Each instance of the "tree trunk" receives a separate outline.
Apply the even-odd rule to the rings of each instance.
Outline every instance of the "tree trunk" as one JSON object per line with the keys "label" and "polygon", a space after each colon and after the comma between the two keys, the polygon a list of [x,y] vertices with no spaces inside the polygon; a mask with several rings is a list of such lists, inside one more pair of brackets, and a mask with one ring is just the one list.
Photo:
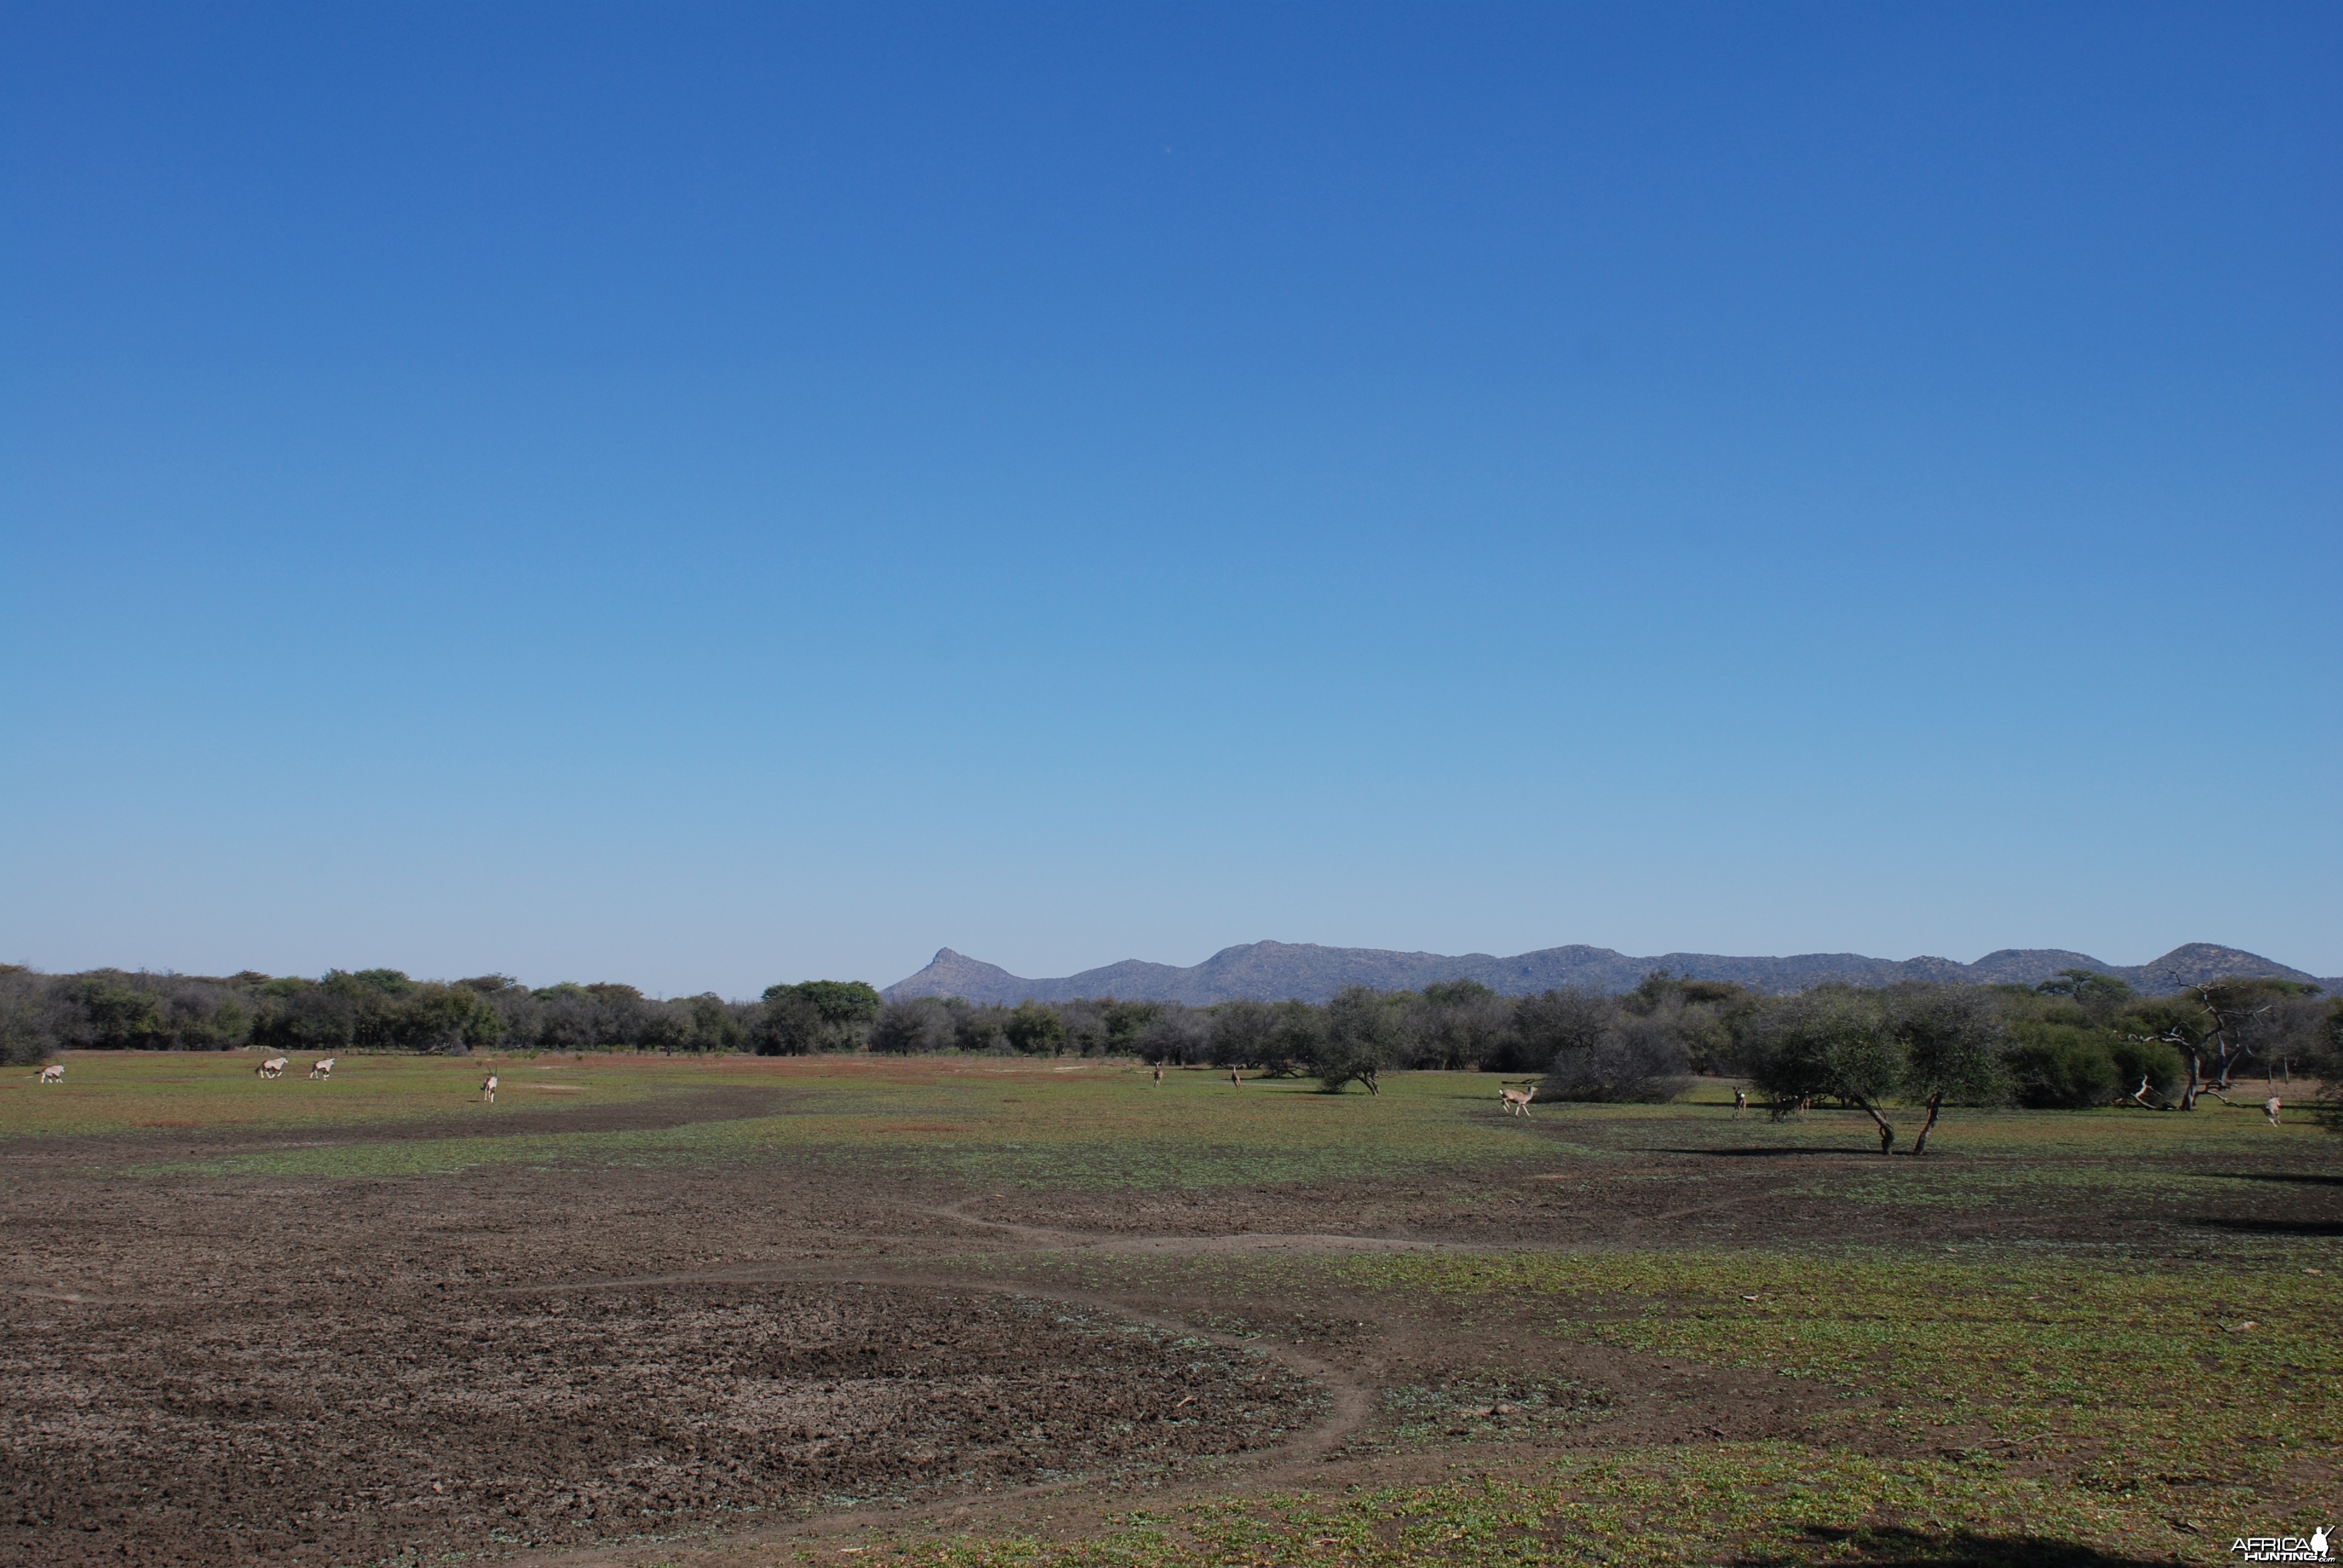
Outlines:
{"label": "tree trunk", "polygon": [[2196,1101],[2200,1091],[2201,1079],[2200,1057],[2194,1050],[2185,1052],[2188,1067],[2188,1081],[2182,1096],[2179,1108],[2183,1111],[2191,1111],[2196,1108]]}
{"label": "tree trunk", "polygon": [[1927,1114],[1923,1127],[1917,1134],[1912,1151],[1914,1158],[1924,1154],[1929,1135],[1937,1120],[1943,1094],[1939,1091],[1930,1095],[1927,1103]]}
{"label": "tree trunk", "polygon": [[1880,1151],[1883,1156],[1891,1153],[1896,1136],[1895,1129],[1875,1108],[1866,1101],[1859,1099],[1853,1101],[1873,1118],[1878,1128],[1880,1140]]}

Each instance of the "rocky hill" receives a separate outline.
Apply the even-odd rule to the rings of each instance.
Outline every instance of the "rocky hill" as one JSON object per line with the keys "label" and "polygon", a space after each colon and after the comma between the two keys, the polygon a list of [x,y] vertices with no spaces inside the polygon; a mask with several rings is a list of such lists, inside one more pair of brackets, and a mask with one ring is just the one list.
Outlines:
{"label": "rocky hill", "polygon": [[1031,998],[1047,1001],[1089,997],[1173,1000],[1199,1006],[1238,998],[1323,1001],[1348,985],[1410,990],[1438,980],[1472,978],[1503,994],[1524,994],[1570,985],[1608,992],[1625,991],[1655,969],[1689,978],[1727,980],[1766,992],[1791,993],[1830,980],[1875,987],[1905,981],[2034,984],[2068,968],[2087,969],[2123,979],[2143,992],[2158,995],[2188,984],[2230,976],[2274,977],[2343,988],[2343,980],[2324,980],[2251,953],[2214,944],[2189,943],[2142,966],[2112,966],[2086,954],[2061,950],[2002,950],[1968,963],[1929,956],[1894,961],[1849,953],[1750,958],[1678,952],[1634,958],[1606,949],[1569,945],[1503,958],[1477,953],[1458,956],[1263,941],[1226,948],[1198,965],[1183,968],[1131,960],[1059,979],[1026,979],[945,948],[921,970],[887,989],[890,1000],[931,995],[1011,1004]]}

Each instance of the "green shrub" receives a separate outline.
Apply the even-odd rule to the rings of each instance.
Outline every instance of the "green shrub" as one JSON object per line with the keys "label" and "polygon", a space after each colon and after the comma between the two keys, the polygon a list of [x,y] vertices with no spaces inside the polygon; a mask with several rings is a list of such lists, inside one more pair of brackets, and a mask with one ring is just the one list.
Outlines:
{"label": "green shrub", "polygon": [[2018,1102],[2031,1109],[2077,1109],[2110,1103],[2119,1092],[2120,1075],[2105,1030],[2066,1025],[2036,1023],[2024,1030],[2021,1040],[2011,1050],[2006,1060]]}

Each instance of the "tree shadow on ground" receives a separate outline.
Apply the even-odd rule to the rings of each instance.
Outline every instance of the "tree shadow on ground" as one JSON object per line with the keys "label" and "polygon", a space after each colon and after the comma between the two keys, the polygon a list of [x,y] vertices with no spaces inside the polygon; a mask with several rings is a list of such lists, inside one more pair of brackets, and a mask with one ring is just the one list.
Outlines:
{"label": "tree shadow on ground", "polygon": [[1833,1156],[1877,1158],[1875,1151],[1854,1144],[1838,1144],[1828,1146],[1801,1146],[1711,1148],[1655,1148],[1644,1151],[1683,1155],[1726,1158],[1777,1158],[1797,1156]]}
{"label": "tree shadow on ground", "polygon": [[1753,1568],[1784,1568],[1811,1563],[1860,1563],[1865,1568],[2147,1568],[2150,1563],[2170,1561],[2108,1553],[2083,1544],[2034,1536],[1990,1536],[1962,1531],[1934,1533],[1898,1527],[1845,1529],[1815,1526],[1805,1530],[1802,1542],[1786,1552],[1744,1559]]}
{"label": "tree shadow on ground", "polygon": [[2298,1172],[2260,1172],[2220,1171],[2210,1174],[2222,1179],[2278,1183],[2343,1186],[2343,1174]]}
{"label": "tree shadow on ground", "polygon": [[2343,1221],[2198,1216],[2188,1222],[2193,1225],[2249,1234],[2278,1236],[2326,1237],[2343,1237]]}

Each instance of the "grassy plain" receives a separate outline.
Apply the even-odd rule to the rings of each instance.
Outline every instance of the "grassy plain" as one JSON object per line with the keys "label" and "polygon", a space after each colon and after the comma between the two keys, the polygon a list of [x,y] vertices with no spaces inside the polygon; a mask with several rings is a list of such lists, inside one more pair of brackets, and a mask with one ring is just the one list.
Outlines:
{"label": "grassy plain", "polygon": [[[814,1513],[762,1534],[709,1515],[689,1529],[604,1535],[586,1562],[760,1565],[799,1560],[1055,1564],[1930,1563],[2103,1564],[2227,1561],[2233,1536],[2308,1531],[2343,1517],[2343,1356],[2332,1288],[2343,1275],[2343,1152],[2326,1132],[2245,1112],[1950,1113],[1926,1160],[1884,1158],[1854,1116],[1735,1117],[1715,1082],[1670,1107],[1540,1107],[1527,1122],[1496,1114],[1493,1079],[1467,1074],[1396,1075],[1380,1096],[1175,1071],[1160,1090],[1134,1065],[997,1060],[344,1058],[331,1083],[254,1081],[251,1057],[80,1055],[62,1085],[0,1094],[0,1161],[97,1185],[131,1205],[141,1191],[226,1193],[274,1181],[396,1183],[412,1206],[455,1180],[640,1200],[643,1178],[702,1204],[709,1186],[777,1172],[819,1220],[825,1191],[929,1217],[915,1240],[859,1210],[811,1251],[936,1287],[1001,1289],[1131,1312],[1280,1358],[1332,1390],[1331,1424],[1309,1453],[1136,1500],[1066,1484],[963,1518],[913,1509],[877,1523]],[[479,1078],[493,1068],[503,1082],[496,1105],[479,1104]],[[475,1541],[447,1560],[511,1552]]]}

